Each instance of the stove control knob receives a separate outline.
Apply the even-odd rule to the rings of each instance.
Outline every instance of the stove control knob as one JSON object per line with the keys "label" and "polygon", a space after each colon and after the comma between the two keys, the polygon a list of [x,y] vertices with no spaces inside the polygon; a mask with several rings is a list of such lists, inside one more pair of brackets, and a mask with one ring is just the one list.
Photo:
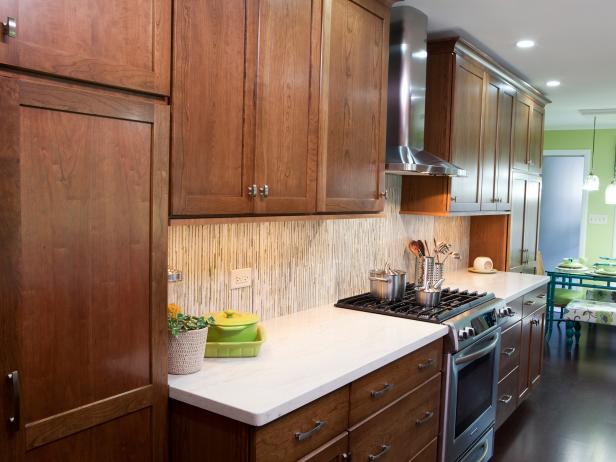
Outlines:
{"label": "stove control knob", "polygon": [[468,338],[468,334],[466,331],[466,329],[462,329],[458,332],[458,336],[459,340],[465,340]]}
{"label": "stove control knob", "polygon": [[471,327],[467,327],[466,329],[468,333],[469,337],[472,337],[476,335],[475,329]]}
{"label": "stove control knob", "polygon": [[498,317],[501,318],[506,317],[510,317],[514,316],[514,313],[512,309],[508,306],[506,306],[506,307],[498,309]]}

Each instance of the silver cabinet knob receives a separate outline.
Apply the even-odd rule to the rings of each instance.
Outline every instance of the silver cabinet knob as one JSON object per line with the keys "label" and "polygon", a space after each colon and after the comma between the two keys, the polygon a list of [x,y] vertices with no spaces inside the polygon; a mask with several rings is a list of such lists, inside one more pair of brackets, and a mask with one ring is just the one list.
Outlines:
{"label": "silver cabinet knob", "polygon": [[388,192],[386,189],[384,192],[380,192],[379,195],[381,197],[385,199],[388,199]]}
{"label": "silver cabinet knob", "polygon": [[16,30],[17,26],[16,23],[16,19],[11,17],[7,17],[6,23],[1,23],[2,35],[5,35],[11,38],[15,38],[16,36]]}
{"label": "silver cabinet knob", "polygon": [[253,185],[248,186],[248,196],[252,198],[256,197],[257,193],[257,185],[255,184],[251,184]]}
{"label": "silver cabinet knob", "polygon": [[264,198],[268,197],[269,195],[269,187],[266,183],[263,187],[259,188],[259,194]]}

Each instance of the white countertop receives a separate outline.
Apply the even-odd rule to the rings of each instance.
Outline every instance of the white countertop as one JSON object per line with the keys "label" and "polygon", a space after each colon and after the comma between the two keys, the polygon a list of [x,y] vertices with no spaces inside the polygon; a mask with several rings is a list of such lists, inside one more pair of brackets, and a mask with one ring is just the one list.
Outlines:
{"label": "white countertop", "polygon": [[447,327],[440,325],[325,306],[263,322],[267,337],[257,358],[205,359],[202,370],[194,374],[182,376],[169,375],[169,394],[171,398],[256,426],[263,425],[308,403],[446,335]]}
{"label": "white countertop", "polygon": [[528,292],[547,284],[550,277],[527,274],[508,272],[499,272],[492,274],[478,274],[464,270],[452,273],[446,273],[444,287],[457,288],[482,292],[486,291],[494,293],[496,297],[501,298],[508,302],[513,300],[523,295]]}
{"label": "white countertop", "polygon": [[[172,398],[254,426],[261,426],[357,379],[445,335],[447,330],[446,326],[336,308],[329,305],[265,321],[266,340],[257,358],[205,359],[202,370],[195,374],[180,376],[169,375],[169,394]],[[446,275],[445,286],[471,290],[492,292],[498,297],[510,301],[547,283],[549,277],[515,273],[477,274],[461,271]]]}

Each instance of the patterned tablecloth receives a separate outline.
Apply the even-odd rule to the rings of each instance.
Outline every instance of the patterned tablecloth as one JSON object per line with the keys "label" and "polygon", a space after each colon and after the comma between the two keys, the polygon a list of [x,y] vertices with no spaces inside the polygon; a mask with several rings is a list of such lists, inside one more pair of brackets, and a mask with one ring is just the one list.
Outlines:
{"label": "patterned tablecloth", "polygon": [[580,299],[571,301],[564,310],[564,320],[573,321],[578,321],[599,324],[616,325],[616,303],[603,301],[587,300]]}

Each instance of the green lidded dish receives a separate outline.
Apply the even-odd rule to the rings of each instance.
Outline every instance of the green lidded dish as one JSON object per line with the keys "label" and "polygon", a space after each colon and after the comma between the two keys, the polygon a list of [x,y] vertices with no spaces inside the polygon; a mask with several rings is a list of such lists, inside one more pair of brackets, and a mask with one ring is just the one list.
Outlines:
{"label": "green lidded dish", "polygon": [[211,318],[208,336],[208,342],[250,342],[255,341],[257,334],[257,325],[259,321],[259,316],[252,313],[240,312],[232,310],[224,310],[224,311],[213,314]]}
{"label": "green lidded dish", "polygon": [[207,358],[225,358],[254,357],[259,355],[262,344],[265,340],[265,332],[263,326],[258,326],[256,338],[254,341],[246,342],[207,342],[204,356]]}

